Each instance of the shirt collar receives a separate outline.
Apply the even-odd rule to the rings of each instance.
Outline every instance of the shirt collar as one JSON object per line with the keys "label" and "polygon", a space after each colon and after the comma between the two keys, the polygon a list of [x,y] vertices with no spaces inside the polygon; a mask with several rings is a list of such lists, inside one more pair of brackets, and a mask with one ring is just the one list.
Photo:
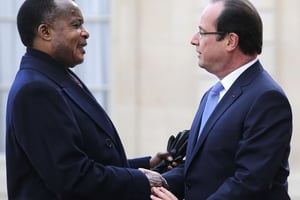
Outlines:
{"label": "shirt collar", "polygon": [[256,57],[255,59],[245,64],[232,72],[222,79],[221,82],[226,92],[229,88],[230,88],[237,78],[246,70],[256,62],[257,62],[258,58]]}

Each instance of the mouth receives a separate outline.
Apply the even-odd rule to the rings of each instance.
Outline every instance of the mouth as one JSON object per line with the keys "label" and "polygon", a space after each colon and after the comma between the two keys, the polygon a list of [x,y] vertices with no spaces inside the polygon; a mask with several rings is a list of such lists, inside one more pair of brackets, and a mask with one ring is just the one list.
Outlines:
{"label": "mouth", "polygon": [[84,44],[79,44],[78,47],[80,49],[82,49],[82,52],[84,55],[85,51],[84,47],[88,46],[87,45],[87,43],[82,43]]}

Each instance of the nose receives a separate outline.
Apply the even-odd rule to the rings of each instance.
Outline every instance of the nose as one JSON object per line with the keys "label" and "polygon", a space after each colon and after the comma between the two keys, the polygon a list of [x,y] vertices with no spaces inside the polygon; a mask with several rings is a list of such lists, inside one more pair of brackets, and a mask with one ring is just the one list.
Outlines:
{"label": "nose", "polygon": [[90,35],[89,34],[88,30],[84,27],[82,25],[81,36],[84,37],[86,39],[88,39]]}
{"label": "nose", "polygon": [[198,46],[200,42],[200,38],[199,33],[195,33],[192,38],[191,40],[191,44],[195,46]]}

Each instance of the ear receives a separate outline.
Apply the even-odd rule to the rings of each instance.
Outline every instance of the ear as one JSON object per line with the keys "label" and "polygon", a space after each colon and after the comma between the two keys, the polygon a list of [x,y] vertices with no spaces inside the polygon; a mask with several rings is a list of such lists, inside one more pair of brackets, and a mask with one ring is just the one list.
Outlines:
{"label": "ear", "polygon": [[38,27],[37,33],[40,38],[44,40],[48,40],[47,41],[51,40],[51,27],[47,24],[40,24]]}
{"label": "ear", "polygon": [[229,33],[226,38],[226,43],[227,41],[226,46],[228,51],[232,51],[236,49],[237,47],[238,49],[239,40],[239,36],[235,33]]}

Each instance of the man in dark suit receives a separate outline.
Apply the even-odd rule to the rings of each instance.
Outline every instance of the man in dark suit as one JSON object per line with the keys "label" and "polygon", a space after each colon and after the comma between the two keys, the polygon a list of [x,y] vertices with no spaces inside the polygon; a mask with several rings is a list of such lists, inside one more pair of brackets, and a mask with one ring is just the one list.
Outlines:
{"label": "man in dark suit", "polygon": [[[171,190],[178,198],[188,200],[285,200],[290,199],[287,189],[287,178],[289,174],[288,160],[290,151],[290,142],[292,131],[292,113],[288,99],[280,87],[263,68],[257,57],[262,52],[262,21],[257,11],[248,0],[212,0],[202,13],[199,25],[199,32],[194,35],[191,42],[196,48],[200,67],[217,76],[223,87],[217,94],[218,103],[210,115],[206,116],[205,111],[211,104],[209,100],[212,88],[203,96],[191,128],[188,143],[186,161],[184,166],[176,168],[164,175],[168,182]],[[165,190],[153,189],[156,197],[152,195],[152,199],[172,199]],[[202,118],[207,118],[206,123]]]}
{"label": "man in dark suit", "polygon": [[79,8],[73,0],[26,0],[19,11],[17,19],[18,28],[21,39],[27,50],[21,61],[20,67],[10,91],[8,99],[7,112],[6,156],[7,166],[7,180],[8,198],[14,200],[78,199],[133,200],[146,200],[150,198],[150,186],[162,185],[164,180],[159,174],[144,174],[138,167],[148,168],[153,167],[168,154],[157,154],[154,158],[147,157],[127,160],[121,141],[113,124],[105,112],[87,88],[69,68],[83,62],[87,41],[89,34],[83,25],[84,20]]}

